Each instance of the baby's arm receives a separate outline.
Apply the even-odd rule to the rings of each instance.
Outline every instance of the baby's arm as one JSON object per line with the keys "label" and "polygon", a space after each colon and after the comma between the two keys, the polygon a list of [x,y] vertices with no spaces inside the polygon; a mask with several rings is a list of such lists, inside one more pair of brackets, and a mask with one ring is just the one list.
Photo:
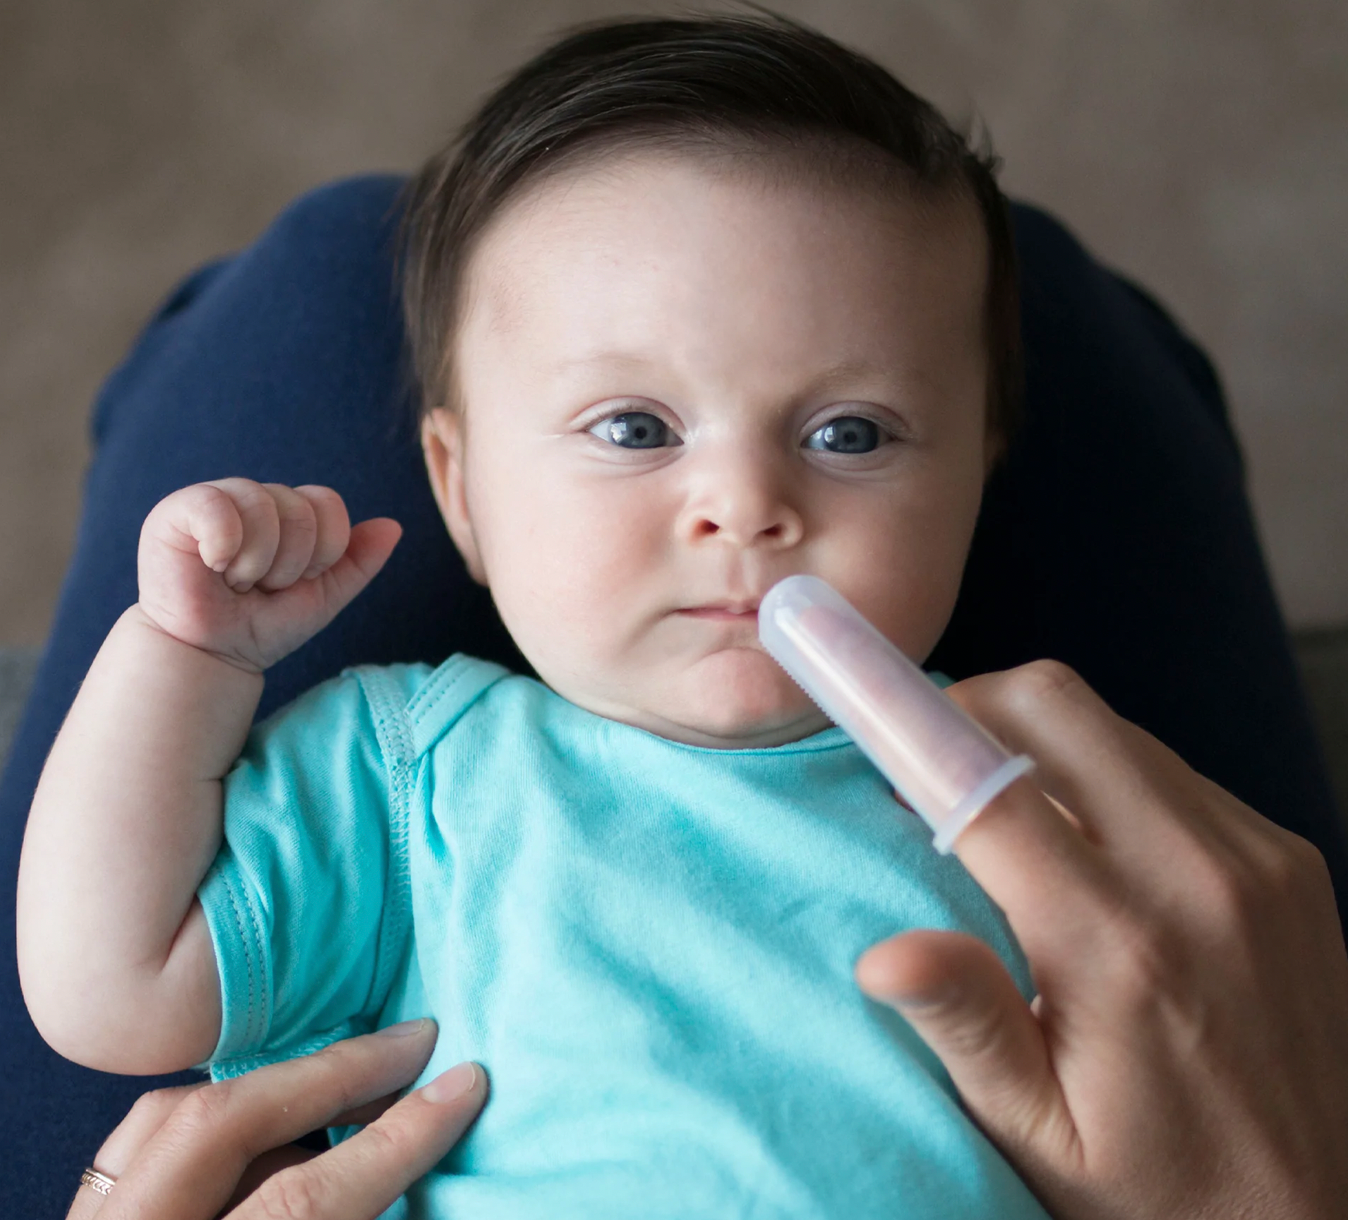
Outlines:
{"label": "baby's arm", "polygon": [[230,479],[180,490],[155,506],[142,531],[139,554],[140,601],[121,617],[100,649],[47,760],[32,806],[21,858],[18,894],[18,961],[25,999],[37,1028],[55,1049],[75,1061],[104,1070],[146,1074],[177,1070],[208,1058],[218,1039],[221,1013],[216,965],[205,919],[194,895],[221,843],[223,778],[241,750],[262,690],[264,670],[325,626],[377,574],[400,535],[396,522],[377,518],[351,529],[341,497],[326,487],[289,488]]}

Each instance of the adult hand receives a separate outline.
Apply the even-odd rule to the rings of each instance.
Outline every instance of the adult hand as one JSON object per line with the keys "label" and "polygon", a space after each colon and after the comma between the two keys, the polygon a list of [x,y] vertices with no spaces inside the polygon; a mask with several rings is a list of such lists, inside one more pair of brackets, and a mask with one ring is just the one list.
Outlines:
{"label": "adult hand", "polygon": [[1037,759],[1036,784],[1021,780],[978,817],[955,844],[959,858],[1005,912],[1031,963],[1039,999],[1027,1007],[993,951],[968,936],[932,931],[903,934],[870,949],[857,964],[857,980],[868,994],[895,1007],[943,1060],[972,1115],[1058,1220],[1136,1217],[1321,1218],[1344,1215],[1348,1193],[1348,964],[1327,869],[1313,846],[1272,824],[1201,776],[1148,734],[1117,716],[1068,668],[1044,662],[959,683],[950,695],[1006,744]]}
{"label": "adult hand", "polygon": [[[301,1217],[307,1220],[373,1220],[459,1141],[482,1107],[487,1091],[485,1073],[473,1064],[460,1064],[396,1103],[392,1094],[415,1079],[428,1060],[435,1043],[435,1023],[424,1019],[333,1045],[313,1055],[261,1068],[231,1081],[162,1090],[144,1095],[99,1150],[93,1168],[117,1180],[107,1197],[81,1185],[66,1220],[206,1220],[226,1212],[231,1219]],[[288,1143],[318,1126],[369,1122],[365,1129],[326,1153],[316,1154]]]}

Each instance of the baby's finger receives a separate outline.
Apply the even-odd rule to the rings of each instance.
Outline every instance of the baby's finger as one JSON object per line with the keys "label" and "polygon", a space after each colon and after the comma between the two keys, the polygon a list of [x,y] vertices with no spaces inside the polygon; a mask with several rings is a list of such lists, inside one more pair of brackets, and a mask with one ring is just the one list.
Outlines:
{"label": "baby's finger", "polygon": [[384,565],[400,538],[402,530],[397,522],[387,518],[371,518],[352,528],[349,543],[345,553],[322,577],[329,607],[334,615],[363,590]]}
{"label": "baby's finger", "polygon": [[231,496],[214,485],[202,483],[181,489],[160,501],[146,518],[140,540],[140,560],[143,564],[151,558],[157,546],[165,546],[185,554],[196,554],[207,567],[218,572],[223,572],[243,542],[243,521]]}
{"label": "baby's finger", "polygon": [[340,495],[332,488],[314,485],[295,487],[295,492],[306,499],[312,507],[317,524],[317,534],[313,554],[303,574],[304,578],[312,578],[324,572],[346,552],[350,537],[350,522],[346,507]]}
{"label": "baby's finger", "polygon": [[373,1124],[325,1154],[272,1176],[231,1215],[238,1220],[284,1217],[321,1217],[325,1220],[369,1220],[383,1213],[411,1184],[430,1170],[461,1137],[476,1118],[487,1096],[486,1074],[473,1063],[455,1066],[395,1105]]}
{"label": "baby's finger", "polygon": [[186,529],[196,543],[198,552],[203,562],[214,571],[224,571],[238,552],[244,538],[244,523],[232,497],[207,484],[199,487],[186,489],[183,494],[188,497]]}
{"label": "baby's finger", "polygon": [[207,484],[226,493],[232,500],[242,520],[243,536],[240,546],[224,571],[225,582],[237,592],[246,592],[264,576],[271,567],[280,538],[280,523],[276,501],[267,489],[255,481],[239,478],[229,478]]}
{"label": "baby's finger", "polygon": [[270,567],[257,582],[257,587],[267,591],[275,591],[287,588],[294,584],[310,565],[318,532],[318,523],[311,501],[295,490],[281,484],[270,483],[263,485],[275,502],[279,527],[278,542]]}

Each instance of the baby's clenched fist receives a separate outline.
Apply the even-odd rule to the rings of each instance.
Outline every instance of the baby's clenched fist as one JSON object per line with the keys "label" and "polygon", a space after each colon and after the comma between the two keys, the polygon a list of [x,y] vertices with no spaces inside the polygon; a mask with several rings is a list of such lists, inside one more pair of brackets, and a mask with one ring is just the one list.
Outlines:
{"label": "baby's clenched fist", "polygon": [[401,528],[390,519],[376,517],[352,528],[342,498],[330,488],[315,486],[290,487],[231,478],[191,486],[167,496],[151,511],[142,529],[138,560],[141,611],[165,633],[250,671],[261,672],[321,630],[378,573],[400,536]]}

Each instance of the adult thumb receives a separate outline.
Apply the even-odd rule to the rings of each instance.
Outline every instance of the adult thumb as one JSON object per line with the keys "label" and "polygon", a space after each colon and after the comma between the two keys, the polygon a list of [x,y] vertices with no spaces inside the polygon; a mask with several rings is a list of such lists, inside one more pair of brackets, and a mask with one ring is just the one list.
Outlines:
{"label": "adult thumb", "polygon": [[872,947],[857,962],[855,976],[865,994],[897,1010],[943,1062],[971,1115],[1008,1156],[1042,1154],[1044,1137],[1061,1137],[1070,1117],[1050,1060],[1041,1025],[994,951],[982,941],[962,933],[923,930],[904,933]]}

